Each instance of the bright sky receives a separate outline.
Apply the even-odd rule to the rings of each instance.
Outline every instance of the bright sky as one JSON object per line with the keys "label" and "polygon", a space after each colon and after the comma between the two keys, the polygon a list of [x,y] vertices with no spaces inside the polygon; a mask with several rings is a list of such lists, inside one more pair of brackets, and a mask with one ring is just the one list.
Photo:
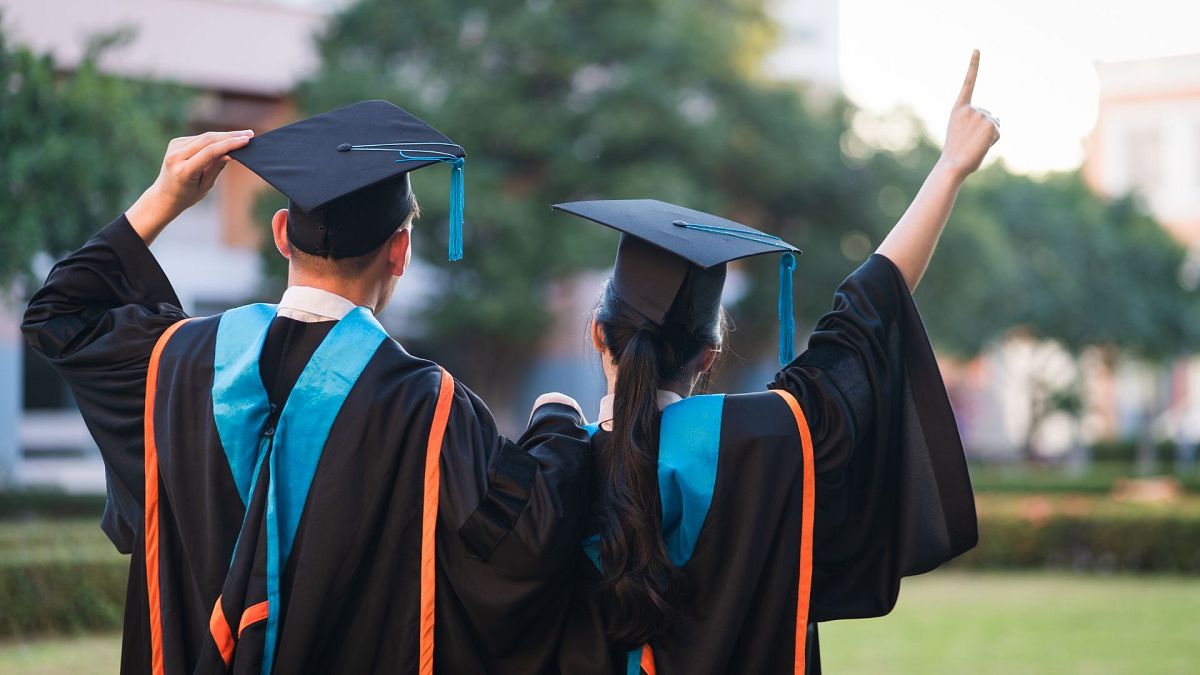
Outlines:
{"label": "bright sky", "polygon": [[1195,0],[1002,0],[996,3],[973,0],[840,0],[840,69],[845,92],[865,109],[882,112],[901,106],[912,108],[939,140],[973,48],[981,49],[981,66],[974,102],[1001,118],[1003,137],[994,151],[1017,171],[1034,172],[1072,168],[1082,162],[1082,140],[1096,122],[1098,85],[1093,63],[1200,52],[1200,3]]}

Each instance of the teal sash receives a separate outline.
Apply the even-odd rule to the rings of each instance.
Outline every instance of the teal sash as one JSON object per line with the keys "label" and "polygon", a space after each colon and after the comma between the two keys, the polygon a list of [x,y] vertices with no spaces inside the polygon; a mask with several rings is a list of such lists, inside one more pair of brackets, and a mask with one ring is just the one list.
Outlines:
{"label": "teal sash", "polygon": [[[662,510],[662,532],[670,558],[677,567],[689,562],[712,501],[719,455],[720,433],[724,394],[691,396],[670,405],[663,410],[659,446],[658,480]],[[583,542],[585,552],[597,567],[601,568],[599,556],[599,535],[594,535]],[[592,437],[598,429],[598,425],[591,424],[584,427]]]}
{"label": "teal sash", "polygon": [[268,464],[266,519],[267,537],[267,586],[268,614],[261,672],[266,675],[271,672],[277,647],[279,620],[282,614],[280,579],[288,558],[318,464],[335,419],[355,382],[388,334],[365,307],[355,308],[333,327],[312,356],[295,385],[273,429],[267,426],[271,406],[259,373],[259,357],[276,308],[270,305],[250,305],[225,312],[218,327],[214,364],[213,411],[218,433],[242,501],[247,503],[264,461]]}
{"label": "teal sash", "polygon": [[[663,409],[659,447],[658,480],[662,513],[662,533],[669,556],[676,566],[683,566],[690,560],[712,502],[718,465],[724,394],[688,397]],[[582,542],[583,549],[597,569],[602,569],[599,548],[599,535],[595,534]],[[627,675],[639,675],[642,650],[639,646],[627,654]],[[596,423],[584,427],[591,437],[599,429]]]}

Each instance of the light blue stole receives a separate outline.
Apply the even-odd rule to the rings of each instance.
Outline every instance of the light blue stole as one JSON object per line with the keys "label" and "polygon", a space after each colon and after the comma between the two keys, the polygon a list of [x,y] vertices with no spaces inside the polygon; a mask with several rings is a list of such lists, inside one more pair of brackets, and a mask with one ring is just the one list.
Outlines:
{"label": "light blue stole", "polygon": [[[658,480],[662,513],[662,534],[671,561],[677,566],[684,566],[690,559],[711,505],[717,473],[724,394],[690,396],[663,409],[659,445]],[[601,569],[598,533],[581,543],[585,552],[597,568]],[[627,675],[637,675],[640,669],[641,647],[627,654]],[[590,436],[598,430],[597,423],[585,426]]]}
{"label": "light blue stole", "polygon": [[280,579],[292,546],[316,469],[335,419],[353,385],[388,334],[368,310],[358,306],[335,325],[311,357],[290,394],[274,428],[266,426],[272,409],[259,372],[259,359],[271,323],[277,311],[276,305],[256,304],[229,310],[221,316],[216,338],[212,395],[214,419],[240,498],[247,505],[265,460],[268,466],[266,518],[267,538],[267,589],[268,611],[261,673],[270,675],[277,647],[279,620],[282,614]]}

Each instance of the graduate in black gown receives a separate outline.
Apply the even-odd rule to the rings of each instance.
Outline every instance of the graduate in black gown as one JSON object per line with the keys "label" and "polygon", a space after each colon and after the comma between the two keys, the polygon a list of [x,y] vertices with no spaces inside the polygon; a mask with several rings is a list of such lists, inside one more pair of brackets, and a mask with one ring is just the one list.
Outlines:
{"label": "graduate in black gown", "polygon": [[[171,142],[159,179],[136,204],[54,268],[26,311],[23,327],[28,343],[66,378],[106,462],[108,497],[102,527],[119,550],[131,555],[121,669],[123,673],[432,673],[507,672],[539,672],[555,659],[555,641],[541,639],[563,623],[576,540],[584,522],[589,443],[575,402],[560,395],[538,401],[527,432],[515,442],[500,436],[485,404],[435,363],[409,354],[375,321],[410,259],[409,231],[417,210],[406,172],[430,164],[448,164],[452,174],[452,259],[460,254],[462,148],[390,103],[369,100],[250,139],[251,132],[212,133]],[[289,262],[289,288],[277,305],[250,305],[205,318],[189,319],[148,246],[169,222],[206,194],[231,155],[261,175],[291,199],[272,221],[275,244]]]}
{"label": "graduate in black gown", "polygon": [[[838,287],[831,311],[820,320],[803,353],[792,359],[790,280],[795,248],[779,239],[723,218],[652,200],[574,202],[555,207],[622,231],[615,268],[594,317],[592,334],[610,386],[592,429],[595,467],[593,519],[576,559],[581,577],[562,642],[559,667],[563,673],[819,673],[817,624],[826,620],[883,616],[895,605],[902,577],[926,572],[974,546],[978,538],[973,498],[963,451],[939,370],[911,294],[924,272],[962,181],[977,168],[1000,132],[994,118],[969,104],[979,57],[976,52],[952,116],[943,154],[911,206],[873,256]],[[781,254],[781,369],[764,393],[688,396],[721,350],[722,334],[720,300],[727,260],[769,253]]]}

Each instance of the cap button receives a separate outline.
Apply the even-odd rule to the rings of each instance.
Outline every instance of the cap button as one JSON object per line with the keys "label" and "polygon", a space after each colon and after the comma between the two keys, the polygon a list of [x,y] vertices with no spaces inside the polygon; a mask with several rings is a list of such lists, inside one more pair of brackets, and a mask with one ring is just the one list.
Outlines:
{"label": "cap button", "polygon": [[338,145],[336,149],[339,152],[344,152],[352,150],[352,145],[348,143],[343,143]]}
{"label": "cap button", "polygon": [[675,220],[672,224],[678,227],[687,227],[688,225],[687,221],[681,220]]}

